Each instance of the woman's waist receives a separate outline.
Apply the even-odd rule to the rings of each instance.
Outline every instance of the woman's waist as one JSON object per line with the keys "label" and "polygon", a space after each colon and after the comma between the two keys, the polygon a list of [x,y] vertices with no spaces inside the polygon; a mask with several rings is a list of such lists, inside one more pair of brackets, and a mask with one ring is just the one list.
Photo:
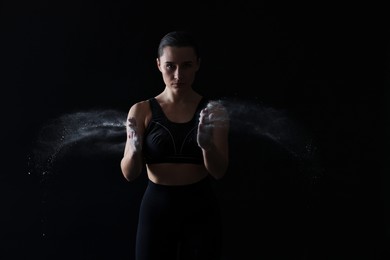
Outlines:
{"label": "woman's waist", "polygon": [[159,164],[147,164],[147,172],[149,180],[156,184],[165,185],[170,185],[174,186],[179,185],[188,185],[196,183],[208,176],[208,173],[204,165],[190,164],[166,163]]}

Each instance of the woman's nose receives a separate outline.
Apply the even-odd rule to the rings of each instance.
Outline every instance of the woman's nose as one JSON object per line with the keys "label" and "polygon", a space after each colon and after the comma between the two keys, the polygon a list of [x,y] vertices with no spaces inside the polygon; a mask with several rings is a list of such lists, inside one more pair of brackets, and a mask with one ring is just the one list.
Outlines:
{"label": "woman's nose", "polygon": [[179,79],[181,76],[181,70],[178,68],[177,68],[174,73],[174,77],[175,79]]}

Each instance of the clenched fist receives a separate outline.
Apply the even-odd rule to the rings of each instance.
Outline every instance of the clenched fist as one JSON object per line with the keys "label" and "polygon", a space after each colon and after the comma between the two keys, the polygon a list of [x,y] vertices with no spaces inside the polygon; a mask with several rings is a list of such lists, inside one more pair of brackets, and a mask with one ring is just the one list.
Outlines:
{"label": "clenched fist", "polygon": [[224,107],[219,103],[215,101],[211,101],[205,108],[201,110],[199,120],[197,138],[198,146],[205,150],[209,150],[213,145],[213,137],[215,128],[220,127],[224,127],[228,119],[228,116]]}
{"label": "clenched fist", "polygon": [[141,143],[141,138],[138,133],[136,121],[134,117],[130,118],[128,118],[128,123],[126,128],[127,132],[127,135],[130,142],[131,147],[135,153],[136,152],[141,151],[142,148]]}

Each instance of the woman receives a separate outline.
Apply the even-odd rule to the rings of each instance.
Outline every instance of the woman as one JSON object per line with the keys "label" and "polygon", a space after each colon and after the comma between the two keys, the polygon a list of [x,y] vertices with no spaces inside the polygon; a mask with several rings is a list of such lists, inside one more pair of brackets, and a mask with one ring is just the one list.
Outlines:
{"label": "woman", "polygon": [[193,83],[201,62],[198,44],[189,32],[176,31],[166,34],[161,40],[158,48],[157,65],[166,87],[155,97],[133,104],[128,113],[127,139],[121,164],[122,174],[130,182],[139,176],[145,163],[149,181],[141,203],[136,241],[136,260],[175,259],[210,259],[215,260],[219,258],[220,236],[220,226],[218,202],[211,184],[212,179],[219,180],[225,175],[228,167],[228,139],[229,125],[228,114],[221,103],[208,100],[193,89]]}

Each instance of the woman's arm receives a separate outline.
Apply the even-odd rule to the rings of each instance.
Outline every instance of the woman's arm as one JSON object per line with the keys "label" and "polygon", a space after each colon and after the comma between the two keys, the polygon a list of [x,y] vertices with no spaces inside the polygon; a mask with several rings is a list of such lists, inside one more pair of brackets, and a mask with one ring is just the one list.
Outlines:
{"label": "woman's arm", "polygon": [[198,129],[198,145],[202,148],[205,167],[208,171],[215,179],[219,179],[223,177],[227,171],[229,160],[229,147],[228,143],[229,123],[229,118],[226,109],[220,104],[216,102],[211,102],[206,108],[201,111]]}
{"label": "woman's arm", "polygon": [[127,138],[123,156],[121,160],[120,165],[122,172],[127,181],[131,181],[137,178],[140,174],[144,165],[142,153],[143,136],[145,129],[145,101],[134,104],[130,109],[127,118],[126,126]]}

